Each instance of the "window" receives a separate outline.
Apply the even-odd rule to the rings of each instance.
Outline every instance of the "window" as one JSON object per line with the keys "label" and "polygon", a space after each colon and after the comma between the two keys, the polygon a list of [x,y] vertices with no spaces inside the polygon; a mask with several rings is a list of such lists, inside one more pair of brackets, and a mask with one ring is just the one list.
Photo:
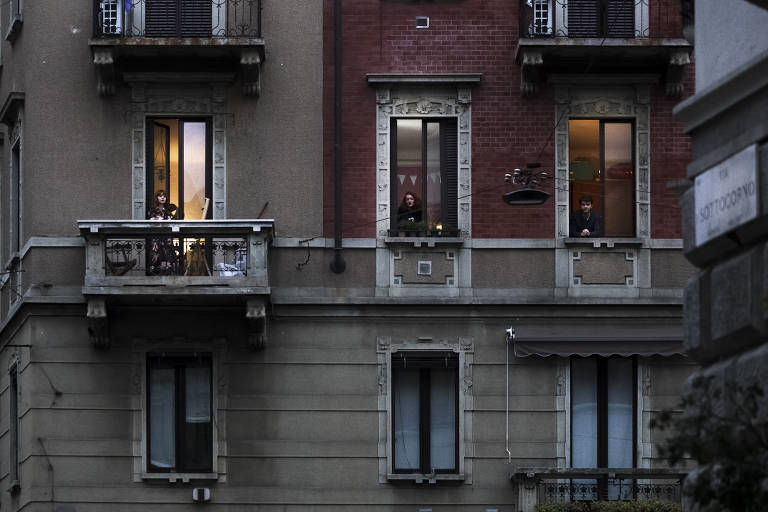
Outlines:
{"label": "window", "polygon": [[102,33],[106,35],[118,35],[122,33],[122,21],[123,11],[120,0],[102,0],[100,3],[100,23]]}
{"label": "window", "polygon": [[156,191],[165,190],[169,201],[178,207],[174,218],[181,219],[194,220],[213,217],[210,202],[212,194],[212,151],[211,120],[191,118],[150,118],[147,122],[147,212],[152,207]]}
{"label": "window", "polygon": [[9,42],[13,43],[18,36],[22,25],[22,4],[23,0],[8,0],[7,3],[9,7],[10,16],[8,30],[5,37]]}
{"label": "window", "polygon": [[552,33],[552,21],[550,5],[549,4],[551,0],[528,0],[527,4],[533,9],[533,14],[532,23],[529,29],[529,35],[546,35]]}
{"label": "window", "polygon": [[145,9],[145,28],[147,37],[211,37],[213,12],[217,7],[221,10],[226,3],[207,0],[146,0]]}
{"label": "window", "polygon": [[18,364],[13,364],[9,371],[9,413],[10,455],[9,467],[11,484],[11,491],[18,490],[20,479],[20,459],[19,455],[20,451],[19,447],[20,439],[20,423],[18,403],[19,397]]}
{"label": "window", "polygon": [[567,0],[567,32],[569,37],[615,37],[632,38],[635,34],[635,0]]}
{"label": "window", "polygon": [[[635,431],[636,405],[636,365],[634,359],[614,357],[610,358],[592,357],[588,358],[572,358],[571,363],[571,465],[575,468],[629,468],[635,466],[635,455],[636,435]],[[618,482],[613,481],[607,488],[609,498],[617,499]],[[607,483],[599,483],[604,489]],[[605,489],[597,491],[604,495]]]}
{"label": "window", "polygon": [[418,473],[426,474],[459,472],[458,385],[458,355],[454,352],[434,352],[403,351],[392,354],[392,452],[394,473]]}
{"label": "window", "polygon": [[147,360],[147,467],[150,472],[210,473],[213,469],[212,390],[212,359],[210,354],[178,355],[150,355]]}
{"label": "window", "polygon": [[[393,207],[391,218],[391,228],[396,231],[420,231],[431,234],[448,234],[457,232],[457,205],[458,197],[457,164],[458,155],[457,140],[457,122],[455,118],[434,118],[410,119],[392,119],[392,140],[391,145],[393,168],[391,175],[391,203]],[[416,203],[408,208],[403,206],[406,194],[413,194]]]}
{"label": "window", "polygon": [[580,198],[586,194],[593,198],[593,209],[603,218],[603,235],[610,237],[635,237],[635,198],[634,131],[632,122],[619,120],[571,119],[569,125],[569,197],[572,213],[580,209]]}
{"label": "window", "polygon": [[22,216],[21,199],[22,193],[21,170],[21,142],[19,137],[14,143],[11,150],[11,163],[10,176],[11,180],[10,189],[10,213],[11,231],[10,229],[11,243],[11,253],[20,251],[22,246]]}

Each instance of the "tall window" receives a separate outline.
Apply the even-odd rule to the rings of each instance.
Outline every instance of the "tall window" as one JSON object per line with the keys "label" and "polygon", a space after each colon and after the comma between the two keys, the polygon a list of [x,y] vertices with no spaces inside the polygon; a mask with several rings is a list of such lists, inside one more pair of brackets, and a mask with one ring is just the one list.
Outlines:
{"label": "tall window", "polygon": [[192,473],[211,472],[213,461],[212,400],[212,367],[210,355],[148,355],[148,389],[147,398],[148,418],[147,422],[148,440],[148,471],[165,472],[187,472]]}
{"label": "tall window", "polygon": [[631,38],[635,36],[635,24],[634,20],[635,8],[635,0],[567,0],[567,7],[568,37],[614,37]]}
{"label": "tall window", "polygon": [[392,354],[392,405],[393,429],[392,434],[393,468],[396,473],[458,473],[458,436],[458,355],[453,352],[429,352],[403,351]]}
{"label": "tall window", "polygon": [[569,197],[572,213],[579,210],[581,196],[590,195],[593,199],[593,210],[603,217],[604,236],[630,237],[635,235],[635,211],[634,132],[632,122],[624,121],[581,119],[570,119],[569,124]]}
{"label": "tall window", "polygon": [[10,199],[11,245],[10,243],[11,252],[19,252],[22,246],[22,218],[21,199],[22,193],[21,170],[21,142],[18,138],[12,146],[11,153],[11,164],[10,175],[11,179],[10,190]]}
{"label": "tall window", "polygon": [[212,154],[211,119],[173,118],[149,118],[147,129],[147,209],[151,208],[156,191],[163,190],[168,194],[168,201],[178,207],[175,218],[193,220],[212,217],[212,207],[209,203],[212,195]]}
{"label": "tall window", "polygon": [[[635,466],[636,371],[635,360],[630,358],[572,358],[571,363],[571,452],[572,466],[576,468],[627,468]],[[608,490],[609,497],[617,498],[618,489],[616,485],[612,485]]]}
{"label": "tall window", "polygon": [[19,409],[18,404],[19,396],[18,365],[14,364],[9,371],[9,414],[10,456],[9,466],[11,485],[11,490],[17,489],[20,481],[20,466],[19,447],[20,437],[19,433],[20,429]]}
{"label": "tall window", "polygon": [[[457,167],[458,155],[456,118],[447,119],[392,119],[393,140],[391,145],[393,166],[391,190],[392,212],[392,229],[416,230],[433,232],[440,231],[446,232],[457,229],[457,206],[458,194]],[[407,220],[413,216],[398,215],[398,209],[407,193],[415,194],[416,198],[416,208],[420,207],[414,222]]]}

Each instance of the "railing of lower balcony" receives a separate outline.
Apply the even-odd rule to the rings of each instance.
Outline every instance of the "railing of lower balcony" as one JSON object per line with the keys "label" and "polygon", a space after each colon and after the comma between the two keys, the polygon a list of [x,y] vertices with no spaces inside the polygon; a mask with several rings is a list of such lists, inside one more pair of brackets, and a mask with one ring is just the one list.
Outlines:
{"label": "railing of lower balcony", "polygon": [[533,512],[538,505],[549,503],[562,503],[582,501],[664,501],[680,504],[681,500],[681,482],[687,474],[663,469],[617,468],[594,468],[590,469],[568,468],[518,468],[512,476],[518,487],[518,511],[523,512]]}
{"label": "railing of lower balcony", "polygon": [[682,38],[682,13],[680,8],[648,0],[519,0],[519,33],[521,38],[546,38],[559,37],[582,38],[601,38],[605,37],[620,38]]}
{"label": "railing of lower balcony", "polygon": [[94,37],[129,38],[261,38],[261,0],[94,0]]}

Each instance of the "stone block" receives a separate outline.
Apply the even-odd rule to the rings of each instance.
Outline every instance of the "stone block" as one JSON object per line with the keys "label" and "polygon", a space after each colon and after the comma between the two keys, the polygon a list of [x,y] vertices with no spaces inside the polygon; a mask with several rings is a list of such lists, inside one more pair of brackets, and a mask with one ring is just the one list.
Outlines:
{"label": "stone block", "polygon": [[573,251],[573,269],[574,281],[578,281],[582,285],[629,285],[634,284],[635,276],[634,264],[636,257],[634,251],[601,252],[583,251]]}
{"label": "stone block", "polygon": [[715,358],[715,354],[708,353],[707,349],[709,345],[705,341],[709,336],[709,319],[707,315],[701,316],[702,309],[707,309],[709,294],[702,294],[702,287],[708,289],[709,279],[708,273],[699,273],[688,281],[684,291],[683,314],[684,347],[691,357],[699,361],[708,361]]}

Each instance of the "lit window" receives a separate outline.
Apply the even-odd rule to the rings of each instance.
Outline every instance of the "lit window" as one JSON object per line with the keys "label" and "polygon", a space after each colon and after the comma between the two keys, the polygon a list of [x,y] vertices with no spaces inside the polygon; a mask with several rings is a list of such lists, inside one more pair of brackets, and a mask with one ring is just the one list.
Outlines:
{"label": "lit window", "polygon": [[[458,198],[457,165],[458,155],[456,118],[442,119],[392,119],[392,159],[393,167],[391,188],[393,209],[392,216],[392,229],[399,231],[416,231],[428,234],[449,234],[457,231],[457,204]],[[408,196],[413,197],[413,204],[408,203]]]}
{"label": "lit window", "polygon": [[148,417],[147,464],[149,472],[168,472],[209,473],[213,467],[212,394],[211,355],[149,355],[147,363],[148,371],[148,388],[147,397]]}
{"label": "lit window", "polygon": [[417,473],[426,474],[458,472],[459,441],[458,416],[458,355],[453,352],[438,353],[430,352],[402,351],[392,354],[392,434],[393,468],[396,473]]}
{"label": "lit window", "polygon": [[634,132],[632,123],[628,121],[591,120],[571,119],[569,123],[569,198],[572,214],[580,209],[580,199],[584,196],[592,196],[593,211],[602,218],[603,231],[602,236],[629,237],[635,236],[635,179],[633,149]]}

